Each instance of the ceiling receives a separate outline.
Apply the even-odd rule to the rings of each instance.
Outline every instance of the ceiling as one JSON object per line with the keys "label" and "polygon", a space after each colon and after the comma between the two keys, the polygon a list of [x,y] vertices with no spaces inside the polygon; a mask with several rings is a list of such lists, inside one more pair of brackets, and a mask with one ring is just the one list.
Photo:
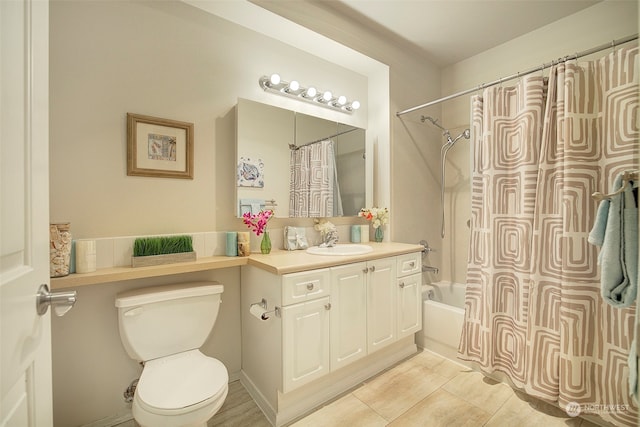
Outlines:
{"label": "ceiling", "polygon": [[381,35],[387,36],[397,43],[409,43],[421,50],[427,58],[442,67],[455,63],[503,43],[598,3],[603,0],[334,0],[320,2],[340,13],[344,18],[354,21]]}

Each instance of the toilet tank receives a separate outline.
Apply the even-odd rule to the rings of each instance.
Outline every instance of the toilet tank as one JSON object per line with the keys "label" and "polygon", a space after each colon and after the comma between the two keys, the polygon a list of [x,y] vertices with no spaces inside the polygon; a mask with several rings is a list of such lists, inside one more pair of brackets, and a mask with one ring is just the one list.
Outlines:
{"label": "toilet tank", "polygon": [[142,288],[121,293],[116,296],[115,305],[118,310],[118,320],[120,336],[124,347],[130,357],[139,361],[146,361],[173,354],[200,348],[208,337],[216,321],[224,287],[216,282],[191,282],[179,284]]}

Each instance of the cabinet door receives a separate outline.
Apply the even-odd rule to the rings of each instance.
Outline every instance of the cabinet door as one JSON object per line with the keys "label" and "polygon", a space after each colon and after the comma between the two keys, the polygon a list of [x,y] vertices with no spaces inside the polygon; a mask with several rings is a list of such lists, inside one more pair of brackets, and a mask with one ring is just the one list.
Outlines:
{"label": "cabinet door", "polygon": [[283,394],[329,373],[329,313],[330,307],[328,297],[318,299],[282,308],[283,346]]}
{"label": "cabinet door", "polygon": [[396,303],[397,299],[396,270],[396,258],[387,258],[368,262],[367,285],[367,321],[368,353],[371,353],[383,347],[392,343],[396,340]]}
{"label": "cabinet door", "polygon": [[366,263],[360,263],[331,268],[331,302],[330,325],[331,357],[331,372],[365,356],[367,352],[367,331],[366,286],[365,275],[368,271]]}
{"label": "cabinet door", "polygon": [[398,293],[397,308],[398,330],[397,334],[399,339],[412,334],[418,331],[422,328],[422,321],[421,310],[422,306],[421,295],[421,274],[416,274],[406,277],[397,279],[397,287]]}

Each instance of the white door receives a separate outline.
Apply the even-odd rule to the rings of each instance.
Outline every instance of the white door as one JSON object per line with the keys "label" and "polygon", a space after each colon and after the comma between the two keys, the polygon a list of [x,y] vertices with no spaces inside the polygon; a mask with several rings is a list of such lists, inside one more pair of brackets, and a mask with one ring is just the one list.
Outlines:
{"label": "white door", "polygon": [[331,297],[330,334],[331,372],[365,356],[367,351],[367,321],[366,298],[367,292],[365,275],[368,271],[366,263],[353,264],[331,268]]}
{"label": "white door", "polygon": [[33,426],[41,427],[53,425],[52,410],[50,309],[44,317],[36,314],[36,295],[40,285],[49,283],[48,226],[49,220],[48,175],[48,4],[45,0],[0,0],[0,426],[14,427]]}

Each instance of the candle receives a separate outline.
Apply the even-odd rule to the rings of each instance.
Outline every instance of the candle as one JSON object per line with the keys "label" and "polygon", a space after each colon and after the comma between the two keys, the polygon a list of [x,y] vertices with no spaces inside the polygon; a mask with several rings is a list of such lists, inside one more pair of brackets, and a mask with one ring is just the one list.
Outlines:
{"label": "candle", "polygon": [[351,228],[351,242],[354,243],[360,243],[361,241],[361,229],[359,225],[352,225]]}
{"label": "candle", "polygon": [[81,239],[76,241],[76,273],[87,273],[96,271],[96,241],[91,239]]}
{"label": "candle", "polygon": [[251,251],[250,248],[250,236],[249,232],[237,232],[237,238],[238,256],[249,256]]}
{"label": "candle", "polygon": [[362,225],[360,226],[361,232],[361,241],[362,243],[366,243],[369,242],[369,226],[368,224],[366,225]]}
{"label": "candle", "polygon": [[226,256],[237,256],[238,254],[238,233],[236,232],[227,232],[226,235]]}

